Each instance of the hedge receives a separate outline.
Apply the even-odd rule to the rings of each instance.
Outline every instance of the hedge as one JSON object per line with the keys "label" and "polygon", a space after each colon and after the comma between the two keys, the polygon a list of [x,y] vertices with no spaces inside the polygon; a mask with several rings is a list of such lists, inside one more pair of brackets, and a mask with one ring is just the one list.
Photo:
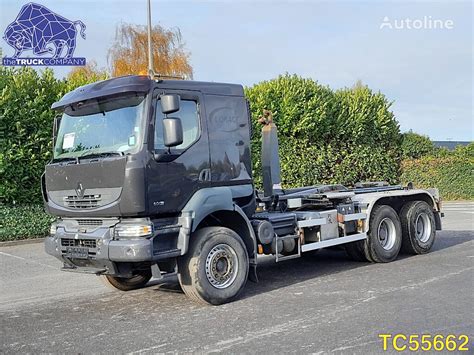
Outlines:
{"label": "hedge", "polygon": [[14,205],[12,206],[0,205],[0,241],[5,241],[22,239],[43,237],[47,235],[51,223],[54,219],[43,211],[43,205]]}
{"label": "hedge", "polygon": [[442,157],[430,156],[426,156],[419,159],[407,159],[402,162],[402,172],[401,179],[402,183],[414,182],[415,187],[424,188],[435,187],[439,189],[441,196],[444,200],[474,200],[474,178],[473,174],[474,168],[474,156],[464,156],[457,154],[453,154],[450,156]]}
{"label": "hedge", "polygon": [[51,128],[54,114],[50,109],[51,104],[58,99],[60,90],[60,82],[54,78],[53,72],[49,70],[44,71],[41,75],[32,69],[25,69],[15,70],[3,67],[1,71],[0,120],[2,131],[5,132],[0,153],[0,178],[2,182],[0,186],[0,195],[6,203],[39,203],[41,199],[39,187],[39,179],[46,163],[51,158]]}
{"label": "hedge", "polygon": [[252,151],[254,176],[257,187],[261,187],[261,127],[257,122],[257,118],[262,115],[264,109],[271,110],[279,133],[282,182],[285,187],[289,187],[327,183],[342,183],[350,185],[362,180],[385,180],[395,183],[399,178],[400,148],[400,135],[398,123],[390,109],[391,104],[382,93],[373,93],[368,87],[360,85],[353,88],[347,88],[335,91],[312,80],[288,74],[269,81],[265,81],[245,90],[245,94],[249,100],[253,119]]}
{"label": "hedge", "polygon": [[402,142],[401,146],[402,152],[402,156],[404,159],[408,159],[412,158],[417,159],[424,156],[435,154],[436,150],[434,145],[432,141],[426,136],[420,135],[411,131],[402,134]]}

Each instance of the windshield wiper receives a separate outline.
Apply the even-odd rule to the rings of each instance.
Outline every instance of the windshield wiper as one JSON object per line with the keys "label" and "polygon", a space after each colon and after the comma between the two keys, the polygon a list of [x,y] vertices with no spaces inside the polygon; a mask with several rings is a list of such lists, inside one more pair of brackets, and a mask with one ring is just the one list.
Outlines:
{"label": "windshield wiper", "polygon": [[86,152],[84,152],[84,154],[77,157],[78,159],[91,158],[100,158],[114,156],[122,156],[125,154],[122,152],[110,152],[92,153],[86,154]]}
{"label": "windshield wiper", "polygon": [[52,162],[54,163],[70,161],[76,161],[78,160],[74,157],[64,157],[60,158],[53,158]]}

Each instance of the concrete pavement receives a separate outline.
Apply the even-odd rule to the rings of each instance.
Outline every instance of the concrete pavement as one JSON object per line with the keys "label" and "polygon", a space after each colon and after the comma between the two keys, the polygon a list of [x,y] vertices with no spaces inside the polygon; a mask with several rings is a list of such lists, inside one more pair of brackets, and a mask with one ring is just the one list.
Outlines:
{"label": "concrete pavement", "polygon": [[314,256],[275,264],[272,258],[262,257],[258,272],[260,280],[258,284],[249,282],[240,299],[233,303],[217,307],[198,305],[187,299],[175,283],[161,284],[152,281],[147,288],[126,293],[115,292],[103,286],[96,276],[59,272],[60,263],[44,253],[41,243],[0,248],[0,353],[39,352],[68,353],[114,352],[123,353],[194,352],[233,352],[360,353],[382,353],[382,343],[378,333],[430,334],[467,334],[471,337],[470,348],[472,354],[474,331],[473,311],[474,229],[474,203],[451,203],[445,205],[444,231],[439,232],[432,253],[419,256],[401,256],[397,261],[387,264],[352,263],[342,251],[322,251]]}

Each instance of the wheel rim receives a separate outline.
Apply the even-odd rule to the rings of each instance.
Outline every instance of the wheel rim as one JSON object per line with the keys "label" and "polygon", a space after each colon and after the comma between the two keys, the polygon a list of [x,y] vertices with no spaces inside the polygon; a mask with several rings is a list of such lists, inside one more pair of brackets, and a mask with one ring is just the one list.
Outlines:
{"label": "wheel rim", "polygon": [[238,265],[238,260],[236,252],[228,244],[220,244],[213,247],[206,258],[206,276],[211,285],[219,289],[227,288],[233,283],[237,275]]}
{"label": "wheel rim", "polygon": [[395,244],[396,238],[396,230],[395,225],[390,218],[384,218],[379,224],[378,228],[377,237],[379,242],[383,249],[388,250],[392,249]]}
{"label": "wheel rim", "polygon": [[416,238],[420,241],[424,243],[428,241],[431,235],[432,229],[431,223],[429,218],[427,214],[425,213],[420,213],[417,217],[415,222],[416,234]]}

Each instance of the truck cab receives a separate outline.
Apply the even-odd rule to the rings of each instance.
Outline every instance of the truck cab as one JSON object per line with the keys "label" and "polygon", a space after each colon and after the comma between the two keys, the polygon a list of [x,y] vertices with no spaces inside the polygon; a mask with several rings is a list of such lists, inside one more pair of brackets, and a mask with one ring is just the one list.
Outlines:
{"label": "truck cab", "polygon": [[[65,270],[97,274],[116,289],[124,291],[144,286],[151,277],[161,278],[176,275],[185,293],[196,300],[213,304],[225,303],[237,297],[248,277],[256,282],[257,253],[274,254],[277,261],[300,256],[302,252],[335,245],[349,244],[353,254],[371,261],[392,261],[402,246],[402,229],[421,222],[426,238],[422,244],[406,248],[422,253],[431,248],[435,229],[439,229],[439,195],[427,191],[382,185],[349,188],[339,185],[322,185],[284,190],[280,184],[276,127],[271,119],[263,121],[262,163],[264,174],[264,192],[255,191],[253,183],[251,159],[251,118],[242,85],[178,80],[153,79],[147,76],[125,76],[83,86],[67,94],[51,107],[59,113],[54,122],[54,154],[42,178],[43,199],[46,211],[57,217],[45,242],[46,251],[63,262]],[[381,201],[391,209],[378,227],[375,238],[392,238],[390,250],[377,254],[360,243],[369,243],[371,210]],[[407,209],[424,217],[409,223]],[[413,244],[410,235],[416,233],[407,229],[407,243]],[[424,203],[414,209],[414,202]]]}

